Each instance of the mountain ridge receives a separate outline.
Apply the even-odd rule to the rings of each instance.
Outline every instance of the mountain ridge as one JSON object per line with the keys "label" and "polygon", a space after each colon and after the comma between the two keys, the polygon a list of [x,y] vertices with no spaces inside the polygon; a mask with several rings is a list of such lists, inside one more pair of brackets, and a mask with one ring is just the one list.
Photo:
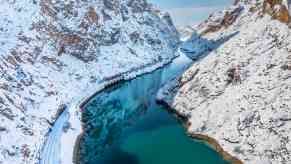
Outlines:
{"label": "mountain ridge", "polygon": [[[176,51],[179,41],[178,34],[168,15],[157,10],[144,0],[91,0],[87,1],[23,0],[2,0],[0,10],[0,54],[0,70],[1,74],[0,83],[0,116],[1,122],[0,163],[15,164],[38,163],[43,145],[60,108],[74,104],[82,99],[82,96],[91,96],[83,94],[90,94],[105,81],[114,77],[134,76],[160,67],[169,62],[177,55]],[[69,108],[71,118],[79,115],[80,111],[75,108]],[[75,123],[69,122],[72,127],[68,129],[68,133],[78,130],[74,128]]]}
{"label": "mountain ridge", "polygon": [[[198,136],[205,136],[217,141],[221,148],[232,156],[247,164],[275,164],[290,163],[290,122],[290,92],[290,43],[289,12],[286,12],[286,1],[250,1],[237,1],[234,5],[225,11],[216,13],[198,27],[193,37],[189,39],[187,48],[191,50],[191,46],[196,47],[197,36],[207,40],[212,41],[236,32],[237,34],[226,41],[195,62],[192,67],[185,72],[180,78],[166,85],[158,94],[158,100],[168,104],[177,114],[186,119],[189,125],[187,128],[189,133]],[[225,25],[224,23],[226,13],[232,13],[237,8],[243,9],[232,23]],[[212,25],[222,25],[206,33],[204,31]],[[195,57],[200,56],[199,52],[194,51],[189,57]]]}

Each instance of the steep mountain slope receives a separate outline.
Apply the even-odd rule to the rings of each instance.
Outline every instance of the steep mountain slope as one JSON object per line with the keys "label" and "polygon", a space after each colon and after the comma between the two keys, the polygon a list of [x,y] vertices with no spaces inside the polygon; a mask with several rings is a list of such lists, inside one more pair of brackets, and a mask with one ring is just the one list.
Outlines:
{"label": "steep mountain slope", "polygon": [[[76,1],[46,0],[0,0],[1,4],[0,9],[0,59],[0,118],[1,122],[0,129],[0,163],[7,164],[30,164],[37,163],[39,155],[47,134],[58,114],[73,102],[85,96],[89,96],[100,83],[113,79],[131,76],[155,69],[170,61],[174,58],[177,45],[179,41],[177,32],[168,15],[159,12],[144,0],[80,0]],[[69,111],[72,115],[77,111]],[[69,127],[68,131],[75,130]]]}
{"label": "steep mountain slope", "polygon": [[179,31],[181,39],[184,40],[189,39],[189,36],[190,38],[192,34],[195,30],[195,27],[189,26],[183,26],[181,27],[177,27],[178,32]]}
{"label": "steep mountain slope", "polygon": [[[288,1],[253,1],[237,1],[235,5],[225,11],[216,13],[198,27],[197,32],[203,38],[207,40],[213,40],[232,35],[228,40],[199,60],[180,78],[166,85],[158,94],[158,99],[168,104],[182,117],[188,121],[188,131],[194,137],[204,139],[216,146],[216,149],[222,153],[226,159],[230,160],[234,163],[259,164],[278,164],[291,163],[291,144],[290,140],[291,134],[291,55],[291,35],[288,25],[290,21],[288,11]],[[191,39],[186,43],[196,47],[195,40]]]}

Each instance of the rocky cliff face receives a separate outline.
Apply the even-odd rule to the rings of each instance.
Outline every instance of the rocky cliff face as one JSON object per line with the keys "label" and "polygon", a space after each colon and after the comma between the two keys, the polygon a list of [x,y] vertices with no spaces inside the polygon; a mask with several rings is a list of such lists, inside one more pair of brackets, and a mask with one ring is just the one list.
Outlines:
{"label": "rocky cliff face", "polygon": [[290,15],[288,10],[289,6],[289,0],[265,0],[263,3],[263,11],[264,13],[268,13],[270,15],[275,19],[276,19],[284,23],[289,23],[290,21]]}
{"label": "rocky cliff face", "polygon": [[[233,163],[260,164],[278,164],[291,163],[291,144],[290,140],[291,134],[291,77],[291,58],[290,53],[291,41],[290,28],[288,28],[289,20],[289,15],[282,1],[239,1],[232,7],[228,10],[214,14],[205,22],[198,27],[197,33],[203,35],[199,37],[209,40],[217,40],[222,37],[231,36],[228,40],[221,44],[213,50],[206,56],[198,61],[178,79],[165,86],[159,93],[158,98],[168,104],[181,116],[185,118],[189,121],[188,131],[196,136],[219,143],[222,148],[240,161],[232,159]],[[192,38],[188,43],[195,45]]]}
{"label": "rocky cliff face", "polygon": [[159,12],[144,0],[80,0],[76,1],[42,0],[1,0],[0,13],[0,93],[0,163],[12,164],[36,163],[46,135],[53,122],[58,111],[65,106],[70,104],[73,99],[94,88],[101,82],[123,75],[136,72],[141,73],[147,68],[154,69],[168,62],[174,57],[178,42],[178,34],[168,15]]}

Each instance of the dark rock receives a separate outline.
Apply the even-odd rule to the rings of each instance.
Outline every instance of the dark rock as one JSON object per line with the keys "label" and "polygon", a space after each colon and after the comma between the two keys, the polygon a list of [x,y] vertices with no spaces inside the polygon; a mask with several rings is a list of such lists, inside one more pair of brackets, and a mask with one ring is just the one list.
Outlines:
{"label": "dark rock", "polygon": [[133,13],[140,13],[146,11],[148,8],[148,2],[147,4],[146,0],[131,0],[128,2],[128,6],[131,7]]}
{"label": "dark rock", "polygon": [[121,6],[121,13],[122,19],[123,21],[127,21],[129,18],[129,12],[127,7],[125,6]]}
{"label": "dark rock", "polygon": [[119,5],[120,1],[118,0],[103,0],[104,5],[107,9],[112,10],[116,10],[120,4]]}

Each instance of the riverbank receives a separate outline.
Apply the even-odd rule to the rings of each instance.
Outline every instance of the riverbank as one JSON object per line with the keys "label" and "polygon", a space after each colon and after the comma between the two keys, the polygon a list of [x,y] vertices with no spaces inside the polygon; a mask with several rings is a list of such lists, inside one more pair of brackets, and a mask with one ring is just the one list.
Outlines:
{"label": "riverbank", "polygon": [[[99,147],[102,148],[107,147],[101,142],[98,141],[105,139],[99,136],[107,136],[107,131],[110,131],[110,136],[114,136],[115,131],[111,131],[110,127],[107,123],[107,119],[114,124],[116,123],[120,126],[114,126],[114,129],[119,133],[121,129],[127,129],[126,124],[127,121],[122,119],[123,118],[130,120],[132,120],[126,116],[127,115],[133,116],[130,113],[135,110],[136,105],[136,101],[139,102],[140,100],[146,104],[149,108],[145,109],[146,113],[142,114],[144,116],[140,116],[138,110],[135,117],[142,117],[142,122],[136,121],[131,125],[130,129],[131,133],[125,133],[121,139],[122,141],[125,140],[132,146],[127,147],[127,144],[123,145],[121,150],[127,152],[127,153],[131,152],[131,157],[136,160],[140,157],[141,162],[149,162],[147,157],[152,156],[143,156],[143,152],[148,155],[148,151],[149,149],[141,145],[145,144],[150,141],[153,134],[159,134],[159,129],[170,127],[171,125],[167,123],[165,124],[155,119],[148,119],[151,118],[157,118],[154,113],[168,113],[165,111],[162,112],[163,108],[159,108],[161,111],[159,112],[153,112],[158,110],[156,103],[148,104],[147,99],[145,100],[141,97],[152,97],[152,102],[155,102],[155,96],[160,87],[173,78],[163,78],[165,74],[171,73],[172,72],[171,68],[167,67],[160,69],[162,70],[151,74],[140,77],[128,82],[123,83],[117,87],[112,87],[115,89],[108,88],[109,90],[103,92],[93,96],[91,102],[89,98],[83,105],[82,108],[86,110],[87,114],[84,113],[87,118],[83,121],[89,123],[85,128],[90,128],[90,132],[86,131],[86,135],[87,139],[84,139],[85,144],[83,142],[81,147],[83,148],[86,144],[89,148],[83,150],[81,154],[77,151],[80,150],[80,139],[84,133],[81,134],[78,138],[79,138],[75,148],[74,157],[75,157],[74,161],[80,161],[80,154],[82,159],[90,163],[96,163],[96,160],[89,160],[95,157],[91,156],[96,154],[94,151],[99,149]],[[175,118],[168,114],[166,114],[166,118],[170,118],[170,120],[174,120],[175,124],[179,125],[180,129],[178,135],[176,133],[172,135],[169,131],[166,136],[179,136],[184,135],[185,137],[180,138],[179,142],[175,142],[172,137],[162,138],[158,137],[155,143],[165,143],[166,140],[170,139],[169,143],[161,147],[157,147],[156,151],[158,150],[164,152],[163,148],[170,146],[173,141],[177,144],[182,144],[188,143],[186,147],[180,146],[185,151],[183,154],[181,149],[181,155],[175,154],[179,152],[169,152],[177,155],[177,157],[169,159],[181,160],[184,161],[187,159],[192,162],[197,160],[201,162],[208,162],[212,163],[213,159],[222,160],[218,154],[212,149],[204,145],[204,142],[192,141],[198,143],[205,146],[200,148],[199,150],[199,146],[186,141],[186,140],[191,141],[190,137],[188,137],[183,129],[180,125],[180,123],[185,123],[185,120],[178,123]],[[100,128],[100,127],[104,127],[102,122],[106,123],[106,129],[100,129],[104,132],[98,131],[98,140],[93,140],[96,136],[95,130]],[[105,154],[105,159],[110,160],[110,157],[115,160],[115,153],[111,154]],[[194,152],[200,151],[205,153],[205,156],[197,158],[197,153]],[[133,139],[142,134],[145,136],[139,136],[145,139],[139,142],[140,141]],[[143,151],[136,151],[139,153],[135,154],[135,149],[140,146]],[[166,159],[162,157],[168,157],[161,154],[161,155],[157,160]],[[114,139],[110,138],[111,141],[116,141],[117,139],[119,144],[119,140],[115,137]],[[175,77],[183,72],[177,71],[180,73],[174,73]],[[135,91],[139,86],[143,86],[139,91]],[[129,104],[134,104],[132,110],[128,109],[132,106]],[[189,148],[189,144],[193,146],[194,150]],[[126,95],[128,95],[127,99],[121,98]],[[138,134],[132,132],[131,130],[136,131],[136,129]],[[177,62],[177,60],[173,60],[177,63],[182,64],[181,62]],[[156,81],[156,83],[150,84],[152,81]],[[118,119],[119,115],[121,115],[121,120]],[[120,103],[125,105],[115,105]],[[161,78],[161,76],[163,80],[155,78]],[[116,112],[117,108],[120,112]],[[93,138],[89,137],[93,134]],[[122,113],[126,112],[125,116]],[[96,114],[92,114],[90,117],[91,112]],[[182,117],[175,117],[179,119]],[[126,140],[128,136],[130,139]],[[212,151],[213,153],[207,154]],[[124,158],[119,159],[122,161]],[[95,146],[94,143],[98,143]],[[163,144],[157,144],[161,146]],[[203,157],[207,158],[209,159],[204,159]],[[172,62],[171,66],[174,65]],[[94,129],[94,124],[96,126]],[[117,120],[118,122],[113,121]],[[111,152],[111,149],[108,151]],[[85,108],[85,104],[87,105]],[[116,108],[112,106],[116,106]],[[93,152],[89,151],[92,150]]]}
{"label": "riverbank", "polygon": [[[144,74],[149,73],[166,65],[170,63],[179,55],[176,53],[175,57],[170,59],[163,62],[152,64],[154,65],[149,65],[141,67],[135,71],[125,73],[120,76],[117,76],[101,83],[94,89],[87,88],[84,92],[77,97],[70,101],[72,103],[67,105],[68,107],[66,111],[69,113],[69,117],[67,121],[62,122],[62,124],[54,125],[58,127],[57,134],[55,134],[53,127],[51,131],[47,138],[47,141],[44,143],[49,143],[51,139],[55,140],[53,145],[47,145],[45,144],[42,150],[41,156],[41,160],[40,164],[53,164],[60,161],[63,163],[70,164],[74,162],[72,161],[77,161],[75,156],[76,152],[75,149],[78,144],[78,139],[82,133],[82,126],[80,121],[82,108],[84,104],[97,94],[104,89],[113,85],[119,82],[129,80]],[[69,125],[71,130],[61,133],[59,129],[61,129],[65,124]],[[53,133],[53,137],[49,137],[52,135]],[[44,154],[42,153],[47,152]]]}
{"label": "riverbank", "polygon": [[[80,110],[83,111],[84,111],[84,106],[93,98],[101,92],[107,88],[111,87],[117,84],[125,81],[129,81],[140,76],[141,76],[145,75],[162,68],[168,65],[174,61],[182,55],[185,56],[179,50],[178,52],[179,55],[178,55],[170,61],[162,65],[153,65],[151,69],[151,67],[147,68],[148,69],[143,72],[141,71],[137,73],[134,73],[127,75],[122,78],[112,79],[114,80],[108,81],[105,85],[104,83],[103,87],[97,90],[90,96],[82,100],[80,104],[78,105]],[[82,130],[77,137],[76,141],[74,145],[73,152],[73,156],[72,158],[74,162],[74,164],[79,164],[80,158],[80,151],[79,153],[80,147],[80,143],[83,136],[84,135],[83,130]]]}
{"label": "riverbank", "polygon": [[189,137],[194,138],[192,139],[200,140],[206,143],[207,144],[217,152],[221,155],[224,160],[229,162],[231,164],[243,164],[243,162],[237,158],[233,156],[227,152],[220,146],[219,142],[215,140],[215,139],[205,135],[194,133],[188,130],[191,124],[191,123],[186,116],[182,115],[177,111],[170,106],[167,102],[160,98],[157,98],[157,103],[161,105],[166,106],[167,111],[180,121],[183,126],[185,129]]}

